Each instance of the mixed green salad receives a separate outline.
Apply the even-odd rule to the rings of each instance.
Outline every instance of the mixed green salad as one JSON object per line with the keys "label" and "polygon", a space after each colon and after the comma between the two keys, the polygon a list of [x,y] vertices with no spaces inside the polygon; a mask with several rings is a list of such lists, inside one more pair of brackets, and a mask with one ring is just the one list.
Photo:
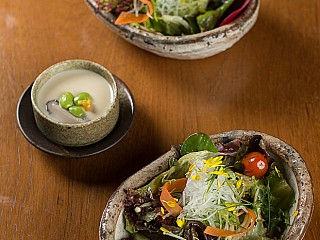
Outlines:
{"label": "mixed green salad", "polygon": [[263,138],[259,135],[255,135],[245,142],[240,139],[224,139],[220,144],[214,144],[209,136],[203,133],[197,133],[188,137],[179,149],[180,154],[179,158],[172,158],[168,161],[169,169],[157,176],[144,186],[138,189],[130,189],[126,190],[124,214],[126,225],[126,229],[132,237],[125,239],[144,240],[178,239],[185,240],[241,239],[280,239],[284,231],[290,224],[290,218],[295,216],[297,212],[292,213],[291,209],[295,201],[295,193],[286,181],[283,175],[282,165],[275,161],[266,150]]}
{"label": "mixed green salad", "polygon": [[114,24],[130,24],[139,28],[149,31],[165,35],[177,36],[189,34],[193,34],[210,30],[223,25],[227,24],[236,18],[241,11],[251,0],[164,0],[96,0],[96,1],[100,10],[113,13],[118,16]]}

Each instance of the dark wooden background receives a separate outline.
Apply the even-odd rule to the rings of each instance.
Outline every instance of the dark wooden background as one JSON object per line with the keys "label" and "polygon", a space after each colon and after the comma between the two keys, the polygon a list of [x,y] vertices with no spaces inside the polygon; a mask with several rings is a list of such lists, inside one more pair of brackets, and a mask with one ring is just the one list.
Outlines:
{"label": "dark wooden background", "polygon": [[[20,1],[1,0],[0,5],[0,188],[0,239],[98,239],[99,222],[107,200],[120,183],[130,175],[168,150],[171,145],[180,143],[191,133],[201,131],[210,134],[237,129],[258,130],[280,138],[295,147],[305,160],[313,177],[315,200],[315,210],[305,240],[317,239],[320,232],[319,146],[320,123],[320,0],[303,1],[299,0],[283,1],[275,0],[262,1],[258,21],[251,31],[232,48],[216,56],[201,60],[182,61],[163,58],[144,51],[125,42],[104,26],[95,16],[83,1],[69,0],[39,1],[35,2],[30,0]],[[17,103],[22,92],[45,69],[53,64],[66,59],[87,59],[103,65],[127,84],[135,97],[136,113],[132,127],[124,139],[110,150],[92,157],[77,159],[62,158],[42,152],[30,144],[20,132],[16,118]]]}

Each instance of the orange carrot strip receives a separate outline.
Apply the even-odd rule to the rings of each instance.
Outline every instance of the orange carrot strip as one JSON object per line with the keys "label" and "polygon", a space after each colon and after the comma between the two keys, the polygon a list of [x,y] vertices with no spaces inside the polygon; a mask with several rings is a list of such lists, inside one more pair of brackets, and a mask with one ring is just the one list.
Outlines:
{"label": "orange carrot strip", "polygon": [[[121,24],[138,23],[142,23],[149,19],[149,15],[145,14],[138,14],[138,17],[136,14],[127,12],[121,12],[117,19],[116,18],[115,24]],[[140,0],[140,1],[148,6],[150,15],[152,15],[152,14],[154,11],[152,3],[148,0]]]}
{"label": "orange carrot strip", "polygon": [[152,1],[146,0],[140,0],[140,1],[148,6],[150,15],[152,15],[154,11],[153,6],[151,2]]}
{"label": "orange carrot strip", "polygon": [[244,231],[246,232],[250,231],[254,226],[256,221],[256,216],[254,212],[255,211],[250,210],[252,209],[247,209],[248,213],[249,214],[251,218],[251,221],[250,226]]}
{"label": "orange carrot strip", "polygon": [[213,236],[218,236],[223,237],[234,236],[238,234],[237,232],[223,229],[217,228],[211,226],[207,226],[204,232],[206,234]]}
{"label": "orange carrot strip", "polygon": [[164,185],[164,187],[168,189],[169,192],[181,192],[185,189],[187,181],[187,178],[179,178],[181,179],[177,179],[173,181],[166,182]]}
{"label": "orange carrot strip", "polygon": [[115,24],[122,24],[137,23],[141,23],[145,21],[149,18],[146,14],[139,14],[137,17],[134,13],[122,12],[121,12],[117,19],[116,18]]}
{"label": "orange carrot strip", "polygon": [[160,200],[164,208],[173,216],[178,216],[182,210],[182,209],[176,201],[171,195],[171,193],[178,192],[182,192],[186,186],[187,178],[183,178],[172,181],[171,181],[164,184],[162,190],[160,197]]}
{"label": "orange carrot strip", "polygon": [[247,213],[251,218],[251,222],[249,227],[248,228],[238,232],[234,231],[227,230],[213,227],[209,226],[207,226],[204,232],[206,234],[213,236],[224,237],[240,235],[244,234],[251,230],[254,227],[256,219],[255,213],[250,209],[247,209],[248,213]]}

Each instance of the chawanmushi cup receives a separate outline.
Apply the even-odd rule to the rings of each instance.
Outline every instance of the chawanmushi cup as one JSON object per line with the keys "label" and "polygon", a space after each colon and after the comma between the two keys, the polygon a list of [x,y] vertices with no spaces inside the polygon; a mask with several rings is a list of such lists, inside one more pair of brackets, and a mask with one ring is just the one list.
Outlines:
{"label": "chawanmushi cup", "polygon": [[[31,100],[35,121],[37,126],[44,136],[56,143],[65,146],[79,147],[89,145],[99,141],[105,137],[112,131],[116,124],[119,116],[119,99],[117,85],[113,75],[104,67],[96,63],[85,60],[66,60],[53,65],[42,72],[36,79],[33,84],[31,91]],[[85,122],[75,123],[67,123],[54,119],[47,114],[43,108],[44,102],[39,101],[39,92],[58,74],[59,74],[72,70],[86,70],[97,74],[102,77],[111,88],[111,92],[109,102],[97,118]],[[86,84],[92,84],[92,81],[88,81]],[[83,89],[86,90],[87,86],[83,86]],[[65,89],[65,91],[69,91],[69,89]],[[94,103],[94,96],[93,98],[93,105]]]}

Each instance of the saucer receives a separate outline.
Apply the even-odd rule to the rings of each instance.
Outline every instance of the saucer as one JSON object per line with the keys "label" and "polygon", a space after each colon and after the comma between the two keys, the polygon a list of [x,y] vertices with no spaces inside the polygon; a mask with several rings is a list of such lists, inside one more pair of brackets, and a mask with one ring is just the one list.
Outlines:
{"label": "saucer", "polygon": [[91,156],[105,151],[117,144],[127,133],[132,124],[135,109],[134,106],[134,99],[128,87],[117,77],[113,75],[113,76],[117,83],[119,94],[119,103],[120,107],[119,112],[119,117],[116,125],[112,131],[104,138],[98,142],[84,147],[67,147],[55,143],[46,138],[40,131],[37,126],[33,115],[33,111],[31,101],[31,92],[32,84],[25,89],[19,100],[17,108],[17,119],[20,130],[26,139],[37,148],[45,152],[59,156],[75,158]]}

